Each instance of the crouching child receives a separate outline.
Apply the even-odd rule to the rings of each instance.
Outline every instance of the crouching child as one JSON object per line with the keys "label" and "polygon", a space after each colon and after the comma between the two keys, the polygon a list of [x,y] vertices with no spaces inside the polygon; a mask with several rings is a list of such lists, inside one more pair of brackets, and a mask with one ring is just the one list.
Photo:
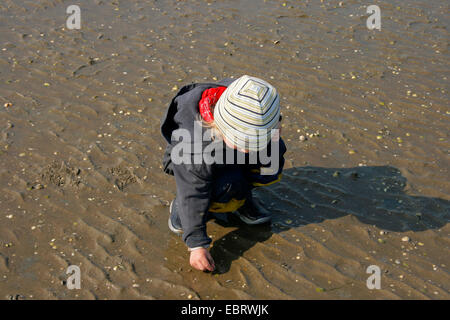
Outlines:
{"label": "crouching child", "polygon": [[161,130],[167,144],[163,160],[164,171],[175,177],[176,187],[176,198],[171,202],[168,224],[171,231],[181,235],[190,252],[190,263],[192,267],[204,271],[213,271],[216,267],[208,249],[212,240],[207,236],[206,223],[211,212],[236,214],[245,224],[256,225],[271,222],[271,213],[260,204],[252,194],[253,188],[265,186],[278,182],[281,178],[286,147],[280,136],[281,123],[280,99],[276,89],[264,80],[245,75],[237,79],[225,79],[217,83],[195,83],[182,87],[171,101],[162,123]]}

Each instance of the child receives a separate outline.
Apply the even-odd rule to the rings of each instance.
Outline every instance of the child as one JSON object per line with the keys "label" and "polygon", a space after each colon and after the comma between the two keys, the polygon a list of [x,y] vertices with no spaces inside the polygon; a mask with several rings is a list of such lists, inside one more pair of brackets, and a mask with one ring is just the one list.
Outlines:
{"label": "child", "polygon": [[[189,248],[191,266],[202,271],[213,271],[215,267],[213,259],[207,250],[212,240],[207,236],[206,225],[208,212],[233,212],[245,223],[254,225],[270,222],[271,214],[252,197],[252,189],[257,186],[268,185],[279,181],[284,163],[285,144],[279,136],[273,134],[274,129],[279,129],[281,119],[278,93],[274,87],[260,79],[245,75],[237,79],[225,79],[218,83],[195,83],[182,87],[172,100],[162,122],[161,132],[168,143],[163,160],[164,172],[175,176],[177,189],[175,198],[170,205],[169,229],[178,234],[183,233],[183,240]],[[204,152],[206,143],[203,138],[208,136],[221,146],[215,149],[215,159],[223,160],[223,154],[233,154],[232,161],[204,161],[202,157],[198,158],[199,149],[194,146],[194,152],[191,147],[184,149],[183,162],[173,157],[178,154],[179,147],[199,143],[201,147],[200,152]],[[278,165],[273,172],[267,172],[274,159],[270,158],[270,162],[263,164],[261,160],[263,151],[267,154],[275,154]],[[200,119],[201,133],[196,135],[195,131]],[[179,137],[182,133],[190,135],[180,141]],[[250,161],[251,155],[257,155],[257,161]],[[245,161],[236,163],[237,158]]]}

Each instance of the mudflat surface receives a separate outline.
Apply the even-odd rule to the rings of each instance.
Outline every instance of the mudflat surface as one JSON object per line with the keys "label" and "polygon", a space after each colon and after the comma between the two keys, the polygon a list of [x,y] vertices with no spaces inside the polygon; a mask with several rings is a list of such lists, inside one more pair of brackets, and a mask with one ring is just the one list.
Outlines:
{"label": "mudflat surface", "polygon": [[[240,299],[450,299],[449,223],[450,213],[448,61],[448,3],[444,1],[377,1],[382,15],[382,31],[366,29],[366,1],[105,1],[83,1],[81,5],[81,30],[69,30],[65,28],[67,1],[3,1],[0,7],[0,299]],[[161,172],[161,160],[165,144],[159,132],[160,121],[173,95],[183,84],[218,80],[246,74],[263,78],[277,87],[282,98],[283,136],[288,147],[285,175],[281,183],[256,191],[258,197],[274,212],[273,225],[249,228],[230,218],[228,222],[211,220],[207,229],[213,240],[212,253],[218,268],[214,274],[193,271],[188,264],[188,253],[180,238],[170,233],[167,226],[168,206],[175,193],[174,179]],[[81,290],[68,290],[65,284],[68,265],[81,267]],[[382,271],[380,291],[366,288],[367,266],[378,265]]]}

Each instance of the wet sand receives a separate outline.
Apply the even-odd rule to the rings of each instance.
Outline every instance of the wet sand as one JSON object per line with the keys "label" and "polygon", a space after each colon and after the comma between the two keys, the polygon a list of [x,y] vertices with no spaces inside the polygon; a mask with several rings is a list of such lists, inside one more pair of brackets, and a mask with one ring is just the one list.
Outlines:
{"label": "wet sand", "polygon": [[[3,1],[0,8],[0,299],[415,299],[450,299],[450,230],[449,121],[448,4],[443,1],[378,1],[382,18],[381,31],[366,29],[366,3],[361,1],[138,1],[84,1],[81,5],[81,31],[65,29],[67,1]],[[167,226],[168,204],[175,194],[174,179],[162,173],[161,165],[164,143],[159,131],[160,121],[173,94],[185,83],[211,81],[247,73],[267,80],[277,87],[282,98],[283,136],[288,147],[286,169],[282,182],[256,192],[258,197],[274,212],[273,225],[249,228],[234,220],[212,220],[207,224],[218,272],[204,273],[190,269],[186,247],[180,238],[170,233]],[[68,290],[65,284],[67,266],[78,265],[81,270],[81,290]],[[381,290],[368,290],[366,268],[371,265],[382,268]]]}

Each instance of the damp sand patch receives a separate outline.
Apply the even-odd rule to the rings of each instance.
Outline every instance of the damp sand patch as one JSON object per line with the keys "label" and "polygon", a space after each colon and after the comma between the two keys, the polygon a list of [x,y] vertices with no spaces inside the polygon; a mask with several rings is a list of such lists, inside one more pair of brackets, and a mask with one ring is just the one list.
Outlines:
{"label": "damp sand patch", "polygon": [[45,168],[41,174],[41,178],[45,183],[52,184],[60,188],[63,188],[68,186],[75,187],[80,187],[82,184],[82,179],[80,175],[81,173],[81,169],[73,167],[63,161],[61,162],[54,161],[49,165]]}

